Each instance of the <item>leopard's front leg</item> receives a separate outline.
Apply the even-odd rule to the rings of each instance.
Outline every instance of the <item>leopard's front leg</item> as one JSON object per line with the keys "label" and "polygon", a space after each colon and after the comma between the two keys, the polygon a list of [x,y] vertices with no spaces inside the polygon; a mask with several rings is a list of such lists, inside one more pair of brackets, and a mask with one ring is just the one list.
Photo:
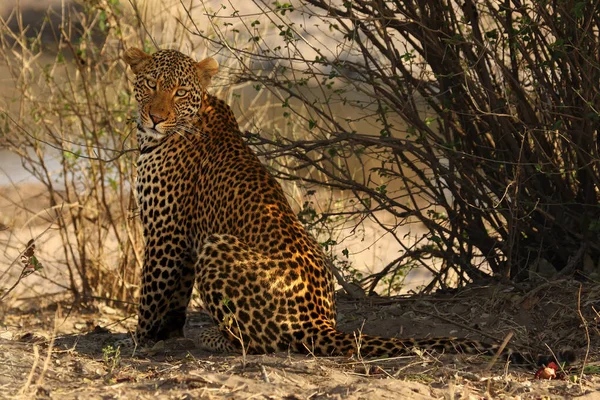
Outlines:
{"label": "leopard's front leg", "polygon": [[194,264],[191,252],[187,244],[185,236],[176,232],[167,232],[161,229],[146,229],[146,240],[144,265],[142,275],[136,339],[139,345],[152,339],[154,341],[183,336],[183,330],[186,319],[186,311],[192,292],[195,277]]}

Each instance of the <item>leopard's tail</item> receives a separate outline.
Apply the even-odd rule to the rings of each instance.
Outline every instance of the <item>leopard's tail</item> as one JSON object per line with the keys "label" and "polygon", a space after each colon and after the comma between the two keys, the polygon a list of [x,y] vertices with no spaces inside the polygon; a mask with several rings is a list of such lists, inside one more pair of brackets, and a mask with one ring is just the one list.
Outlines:
{"label": "leopard's tail", "polygon": [[493,344],[462,338],[449,337],[418,339],[410,338],[403,339],[374,336],[355,333],[346,333],[339,331],[332,327],[322,327],[314,337],[301,344],[306,347],[303,351],[319,355],[327,356],[338,355],[368,357],[391,357],[416,354],[420,350],[431,350],[441,353],[498,355],[519,364],[536,362],[528,353],[518,352],[507,347],[501,348],[501,345]]}

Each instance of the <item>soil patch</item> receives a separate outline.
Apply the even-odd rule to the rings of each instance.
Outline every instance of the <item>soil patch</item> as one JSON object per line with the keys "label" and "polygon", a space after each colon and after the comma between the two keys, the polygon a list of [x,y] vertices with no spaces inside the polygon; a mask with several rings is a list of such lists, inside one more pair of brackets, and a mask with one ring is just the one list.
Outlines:
{"label": "soil patch", "polygon": [[[511,331],[514,335],[509,346],[534,353],[560,352],[570,348],[578,358],[567,371],[564,379],[548,381],[534,379],[536,366],[513,366],[500,359],[490,366],[491,357],[417,352],[413,355],[391,359],[321,358],[295,354],[252,355],[248,356],[212,354],[195,348],[191,339],[170,340],[145,353],[121,354],[110,347],[135,327],[135,317],[100,303],[94,310],[74,309],[67,299],[47,301],[29,299],[3,311],[3,328],[0,334],[0,383],[3,397],[31,398],[90,399],[202,398],[217,399],[336,399],[517,398],[524,399],[590,397],[600,394],[598,336],[595,311],[600,285],[586,285],[580,290],[579,282],[563,280],[524,287],[506,286],[472,287],[457,291],[425,296],[353,300],[343,295],[339,295],[339,329],[387,336],[410,337],[459,336],[490,341],[503,339]],[[185,336],[193,338],[194,332],[211,323],[205,313],[191,311]]]}

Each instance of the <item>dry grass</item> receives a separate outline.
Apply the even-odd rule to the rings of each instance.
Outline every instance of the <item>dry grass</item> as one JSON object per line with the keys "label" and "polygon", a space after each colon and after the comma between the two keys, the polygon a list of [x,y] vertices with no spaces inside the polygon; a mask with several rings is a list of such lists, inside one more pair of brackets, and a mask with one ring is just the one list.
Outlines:
{"label": "dry grass", "polygon": [[[39,304],[24,303],[5,315],[5,327],[0,344],[0,382],[7,397],[24,398],[37,394],[65,398],[87,397],[152,398],[157,395],[172,398],[282,398],[289,399],[340,398],[358,399],[363,398],[510,398],[535,399],[545,396],[571,398],[600,389],[600,381],[597,375],[600,356],[597,350],[598,332],[592,307],[600,285],[585,285],[581,292],[581,311],[589,326],[592,349],[585,367],[582,362],[587,340],[577,314],[579,283],[565,280],[536,287],[469,288],[458,293],[414,298],[369,299],[360,301],[340,299],[340,328],[348,332],[364,325],[364,333],[394,336],[437,336],[447,334],[477,338],[502,338],[505,331],[515,331],[515,338],[509,345],[546,353],[546,344],[555,352],[570,348],[581,358],[567,369],[568,378],[555,381],[540,381],[533,378],[536,367],[518,367],[499,362],[487,369],[489,357],[466,355],[443,355],[427,352],[411,356],[382,359],[319,358],[294,354],[256,355],[227,355],[211,354],[195,349],[191,339],[168,340],[161,352],[136,358],[106,353],[105,348],[132,326],[132,321],[123,322],[121,313],[105,306],[92,313],[60,313],[57,304],[51,303],[41,310]],[[190,337],[209,322],[206,315],[192,312],[186,333]]]}

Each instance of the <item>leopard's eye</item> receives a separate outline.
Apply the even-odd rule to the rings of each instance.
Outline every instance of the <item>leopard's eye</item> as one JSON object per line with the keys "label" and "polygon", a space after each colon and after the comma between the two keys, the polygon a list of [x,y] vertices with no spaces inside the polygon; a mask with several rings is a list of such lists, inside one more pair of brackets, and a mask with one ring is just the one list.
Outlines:
{"label": "leopard's eye", "polygon": [[184,89],[178,89],[176,93],[176,95],[179,97],[181,97],[185,96],[188,92],[188,90]]}
{"label": "leopard's eye", "polygon": [[156,89],[156,82],[153,80],[147,79],[146,81],[146,85],[151,89]]}

